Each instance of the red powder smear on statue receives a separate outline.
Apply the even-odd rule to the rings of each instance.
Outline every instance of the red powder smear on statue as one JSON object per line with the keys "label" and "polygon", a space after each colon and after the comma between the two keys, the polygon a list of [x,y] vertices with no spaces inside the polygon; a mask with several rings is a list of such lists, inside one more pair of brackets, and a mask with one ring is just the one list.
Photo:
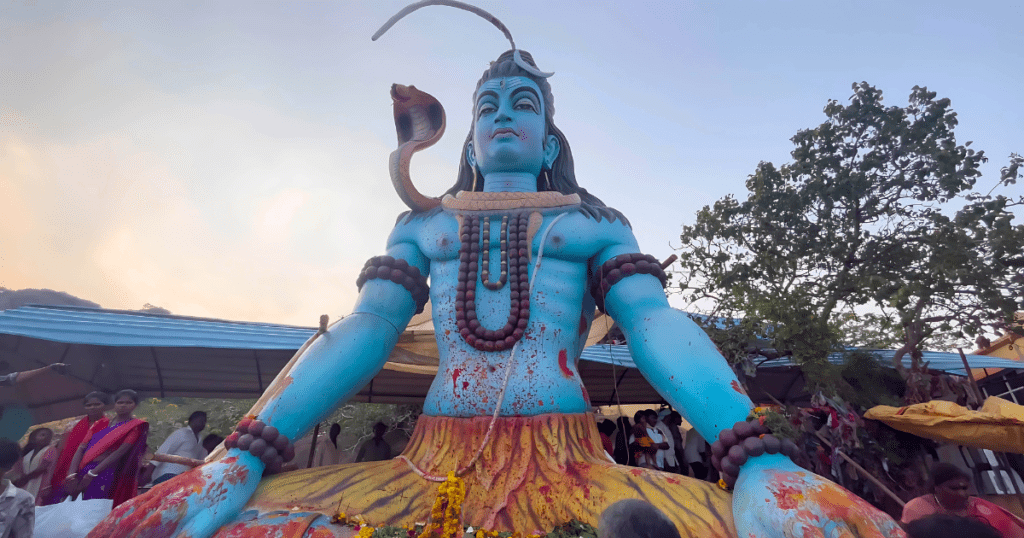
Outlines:
{"label": "red powder smear on statue", "polygon": [[453,383],[453,396],[458,396],[457,392],[456,391],[457,386],[457,382],[461,372],[461,369],[458,369],[458,368],[453,371],[452,375]]}
{"label": "red powder smear on statue", "polygon": [[799,506],[800,502],[804,500],[804,496],[800,490],[789,485],[783,485],[772,491],[772,492],[776,499],[778,507],[785,510],[795,509]]}
{"label": "red powder smear on statue", "polygon": [[468,385],[469,385],[468,381],[463,381],[462,384],[463,391],[464,390],[468,389]]}
{"label": "red powder smear on statue", "polygon": [[630,473],[634,475],[635,476],[640,476],[644,474],[642,469],[640,468],[632,468],[634,469],[630,469]]}
{"label": "red powder smear on statue", "polygon": [[538,488],[540,493],[544,495],[549,495],[551,489],[550,485],[543,485]]}
{"label": "red powder smear on statue", "polygon": [[730,384],[731,387],[737,392],[741,394],[745,394],[745,393],[742,388],[739,384],[737,380],[732,380]]}
{"label": "red powder smear on statue", "polygon": [[568,368],[567,363],[567,349],[563,349],[559,351],[559,366],[561,370],[563,375],[570,378],[574,376],[573,372]]}
{"label": "red powder smear on statue", "polygon": [[249,472],[249,468],[243,468],[229,473],[225,476],[225,480],[230,484],[236,485],[243,483],[247,480]]}
{"label": "red powder smear on statue", "polygon": [[590,400],[588,392],[585,387],[581,384],[580,386],[582,395],[585,401],[588,405],[590,404]]}
{"label": "red powder smear on statue", "polygon": [[587,328],[587,324],[585,316],[582,313],[580,317],[579,328],[579,335],[583,335],[586,332]]}

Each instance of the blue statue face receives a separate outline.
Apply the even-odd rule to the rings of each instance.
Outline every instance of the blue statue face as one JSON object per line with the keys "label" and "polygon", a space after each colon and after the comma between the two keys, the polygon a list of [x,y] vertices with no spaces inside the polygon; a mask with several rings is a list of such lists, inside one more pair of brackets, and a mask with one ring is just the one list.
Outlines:
{"label": "blue statue face", "polygon": [[483,83],[476,94],[475,125],[467,157],[470,164],[477,167],[484,176],[493,173],[528,173],[536,177],[544,167],[549,169],[558,153],[558,143],[555,135],[546,135],[545,111],[540,88],[529,78],[517,76],[489,80]]}

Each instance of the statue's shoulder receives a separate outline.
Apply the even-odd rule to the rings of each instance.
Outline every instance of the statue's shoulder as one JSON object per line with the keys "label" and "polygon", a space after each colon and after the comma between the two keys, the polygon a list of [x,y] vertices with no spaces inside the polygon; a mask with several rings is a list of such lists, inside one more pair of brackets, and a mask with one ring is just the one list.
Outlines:
{"label": "statue's shoulder", "polygon": [[605,242],[610,241],[614,242],[634,237],[628,220],[618,211],[610,207],[589,205],[584,203],[565,212],[564,216],[560,217],[553,231],[559,231],[581,238],[587,238],[592,241]]}
{"label": "statue's shoulder", "polygon": [[403,212],[398,216],[390,237],[389,243],[409,241],[407,242],[416,242],[424,233],[430,234],[433,229],[444,223],[449,223],[453,220],[445,213],[441,207],[436,207],[429,210],[416,212],[412,211]]}

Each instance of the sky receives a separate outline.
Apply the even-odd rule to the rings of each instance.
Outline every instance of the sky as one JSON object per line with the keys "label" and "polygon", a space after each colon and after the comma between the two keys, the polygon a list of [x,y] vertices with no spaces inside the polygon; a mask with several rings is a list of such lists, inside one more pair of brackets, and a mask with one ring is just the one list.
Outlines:
{"label": "sky", "polygon": [[[407,2],[50,2],[42,0],[0,1],[0,288],[53,288],[110,308],[137,309],[148,303],[184,315],[313,326],[322,313],[338,319],[354,305],[356,276],[367,258],[381,253],[396,216],[405,209],[390,184],[386,159],[397,146],[389,93],[391,83],[412,84],[438,98],[447,111],[448,129],[441,142],[415,156],[411,173],[420,192],[437,196],[454,183],[461,144],[470,126],[472,90],[488,63],[509,47],[500,32],[476,15],[445,7],[428,7],[405,18],[375,43],[369,37]],[[644,252],[666,259],[699,209],[729,194],[744,196],[744,181],[760,161],[787,162],[794,133],[821,124],[828,99],[847,101],[854,82],[866,81],[882,90],[889,105],[905,105],[914,84],[950,98],[960,120],[956,137],[989,155],[977,188],[986,193],[1013,152],[1024,153],[1024,8],[1020,3],[923,1],[559,2],[524,0],[515,2],[477,2],[509,27],[519,47],[532,53],[543,71],[554,71],[555,121],[571,143],[579,184],[628,216]]]}

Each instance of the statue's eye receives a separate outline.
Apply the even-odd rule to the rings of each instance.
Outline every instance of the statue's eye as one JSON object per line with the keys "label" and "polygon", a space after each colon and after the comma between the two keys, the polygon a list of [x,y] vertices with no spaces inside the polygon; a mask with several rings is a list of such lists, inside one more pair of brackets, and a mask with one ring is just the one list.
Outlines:
{"label": "statue's eye", "polygon": [[497,107],[490,103],[481,103],[478,108],[478,118],[484,116],[482,115],[494,113],[497,109]]}
{"label": "statue's eye", "polygon": [[537,113],[537,108],[535,104],[531,99],[527,98],[522,98],[517,100],[514,106],[514,110],[521,110],[533,112]]}

